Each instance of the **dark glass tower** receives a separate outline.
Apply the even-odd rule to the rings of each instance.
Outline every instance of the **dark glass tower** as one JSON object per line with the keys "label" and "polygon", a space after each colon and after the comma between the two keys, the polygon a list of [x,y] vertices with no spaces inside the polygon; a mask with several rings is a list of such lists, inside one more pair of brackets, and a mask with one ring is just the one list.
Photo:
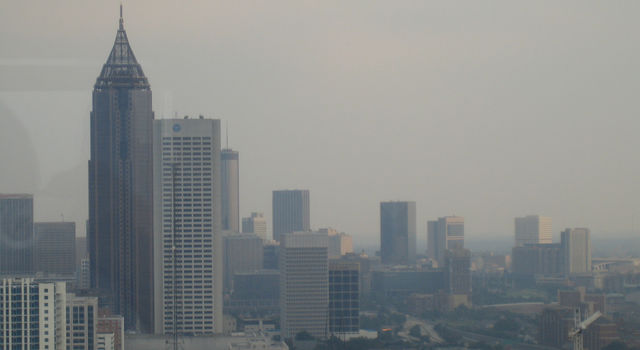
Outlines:
{"label": "dark glass tower", "polygon": [[119,26],[113,47],[94,86],[93,97],[93,110],[91,114],[91,154],[89,164],[89,220],[88,229],[91,276],[91,286],[104,294],[106,302],[113,312],[124,315],[126,329],[136,329],[142,332],[152,332],[153,308],[153,267],[152,248],[153,208],[152,123],[154,116],[152,109],[152,93],[148,82],[130,47],[123,23],[121,7]]}
{"label": "dark glass tower", "polygon": [[380,216],[381,262],[384,264],[409,264],[415,262],[416,246],[416,202],[380,202]]}

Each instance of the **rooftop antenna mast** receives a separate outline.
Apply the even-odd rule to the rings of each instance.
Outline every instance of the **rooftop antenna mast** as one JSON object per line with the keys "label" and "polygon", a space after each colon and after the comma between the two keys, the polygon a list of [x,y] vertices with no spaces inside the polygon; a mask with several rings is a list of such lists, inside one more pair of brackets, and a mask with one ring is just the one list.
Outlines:
{"label": "rooftop antenna mast", "polygon": [[229,149],[228,142],[228,121],[226,121],[226,149]]}

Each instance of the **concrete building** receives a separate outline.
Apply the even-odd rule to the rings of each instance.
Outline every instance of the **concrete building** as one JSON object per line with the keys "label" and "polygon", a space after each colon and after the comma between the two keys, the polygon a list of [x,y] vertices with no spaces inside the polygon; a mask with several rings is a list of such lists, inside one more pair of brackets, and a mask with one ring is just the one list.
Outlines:
{"label": "concrete building", "polygon": [[200,118],[196,119],[164,119],[154,121],[154,261],[155,320],[155,333],[170,334],[174,332],[204,335],[222,332],[223,247],[221,225],[221,215],[220,120]]}
{"label": "concrete building", "polygon": [[449,216],[439,218],[433,221],[428,221],[427,243],[428,245],[428,257],[441,266],[444,264],[445,254],[446,250],[459,249],[464,248],[464,218],[457,216]]}
{"label": "concrete building", "polygon": [[347,234],[339,232],[337,230],[330,228],[322,228],[318,230],[318,234],[327,234],[329,241],[329,259],[336,259],[340,257],[349,253],[353,253],[353,244],[352,237]]}
{"label": "concrete building", "polygon": [[280,305],[280,273],[276,270],[261,270],[250,272],[239,272],[234,274],[233,279],[233,284],[234,288],[228,303],[225,304],[225,312],[244,314],[278,314]]}
{"label": "concrete building", "polygon": [[262,269],[263,263],[263,240],[255,234],[231,234],[224,237],[224,286],[225,291],[230,291],[234,289],[233,280],[235,274],[243,272],[254,272]]}
{"label": "concrete building", "polygon": [[280,249],[279,242],[274,240],[272,241],[268,241],[264,242],[263,251],[263,269],[272,270],[279,270],[279,251]]}
{"label": "concrete building", "polygon": [[17,278],[13,279],[2,279],[0,287],[0,335],[0,349],[24,350],[37,349],[43,350],[48,349],[67,349],[66,335],[66,287],[64,282],[42,283],[36,282],[30,278]]}
{"label": "concrete building", "polygon": [[545,275],[549,276],[562,274],[564,261],[561,244],[528,244],[522,247],[516,247],[512,248],[512,262],[511,267],[513,274],[513,280],[517,285],[524,286],[532,286],[535,281],[535,275]]}
{"label": "concrete building", "polygon": [[265,241],[267,240],[267,227],[266,220],[264,217],[263,213],[252,212],[250,217],[246,217],[242,219],[242,233],[252,233],[258,236]]}
{"label": "concrete building", "polygon": [[515,218],[515,247],[521,247],[527,244],[552,244],[552,218],[536,215],[530,215],[528,216]]}
{"label": "concrete building", "polygon": [[574,325],[574,321],[573,317],[574,313],[572,309],[568,307],[558,306],[552,306],[544,309],[540,317],[539,332],[539,342],[540,344],[557,348],[562,348],[564,344],[568,342],[568,334]]}
{"label": "concrete building", "polygon": [[129,44],[121,13],[118,29],[113,47],[94,85],[90,129],[89,191],[89,215],[88,232],[91,272],[91,287],[109,296],[104,300],[115,313],[122,314],[125,318],[127,328],[147,332],[153,331],[154,296],[153,285],[153,182],[152,127],[154,116],[152,109],[152,94],[149,83]]}
{"label": "concrete building", "polygon": [[416,253],[416,203],[411,201],[403,202],[380,202],[380,232],[381,262],[384,264],[410,264],[414,262]]}
{"label": "concrete building", "polygon": [[280,242],[280,235],[288,233],[295,232],[310,231],[310,196],[308,190],[277,190],[273,192],[272,201],[273,223],[273,239]]}
{"label": "concrete building", "polygon": [[86,289],[90,288],[90,261],[88,257],[84,257],[81,261],[79,269],[76,273],[76,284],[79,289]]}
{"label": "concrete building", "polygon": [[27,275],[35,273],[35,242],[33,230],[33,196],[29,194],[0,194],[0,275]]}
{"label": "concrete building", "polygon": [[36,252],[37,271],[46,273],[64,275],[74,275],[76,271],[76,260],[75,255],[76,251],[75,238],[75,223],[71,222],[39,222],[34,224],[34,228],[36,243]]}
{"label": "concrete building", "polygon": [[96,350],[115,350],[115,335],[112,333],[100,333],[96,334]]}
{"label": "concrete building", "polygon": [[281,237],[280,262],[280,304],[281,331],[284,338],[290,338],[302,331],[306,331],[315,337],[323,338],[327,337],[329,297],[328,247],[327,236],[310,233],[287,233]]}
{"label": "concrete building", "polygon": [[377,300],[384,301],[394,297],[406,297],[414,293],[423,294],[433,294],[446,288],[445,278],[445,274],[442,269],[434,270],[419,270],[413,268],[409,269],[386,269],[376,270],[372,272],[371,290]]}
{"label": "concrete building", "polygon": [[590,230],[586,228],[575,228],[573,229],[567,229],[561,233],[561,242],[564,259],[564,272],[566,275],[591,273],[591,249]]}
{"label": "concrete building", "polygon": [[98,297],[86,297],[76,296],[75,294],[69,293],[66,300],[66,326],[67,324],[66,340],[69,350],[92,350],[96,349],[96,336],[98,313]]}
{"label": "concrete building", "polygon": [[97,323],[97,334],[112,334],[113,350],[125,350],[125,342],[124,321],[124,317],[117,315],[111,315],[100,311]]}
{"label": "concrete building", "polygon": [[239,153],[231,149],[221,149],[221,177],[222,223],[222,230],[236,232],[240,232],[239,225]]}
{"label": "concrete building", "polygon": [[359,332],[360,293],[359,292],[359,264],[356,262],[337,260],[330,260],[329,265],[329,329],[330,335],[340,336],[346,334],[354,334]]}

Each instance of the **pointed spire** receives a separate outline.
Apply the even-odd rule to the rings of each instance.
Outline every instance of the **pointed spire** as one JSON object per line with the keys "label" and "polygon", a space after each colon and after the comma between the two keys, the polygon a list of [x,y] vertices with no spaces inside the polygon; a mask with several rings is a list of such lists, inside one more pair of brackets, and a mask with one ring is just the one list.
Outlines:
{"label": "pointed spire", "polygon": [[101,88],[112,85],[127,86],[133,86],[141,88],[149,88],[149,85],[140,65],[137,61],[130,46],[126,32],[124,29],[123,10],[122,4],[120,4],[120,10],[119,27],[113,47],[102,69],[101,73],[96,82],[95,88]]}
{"label": "pointed spire", "polygon": [[124,30],[123,22],[123,5],[124,4],[120,3],[120,11],[119,26],[119,30]]}

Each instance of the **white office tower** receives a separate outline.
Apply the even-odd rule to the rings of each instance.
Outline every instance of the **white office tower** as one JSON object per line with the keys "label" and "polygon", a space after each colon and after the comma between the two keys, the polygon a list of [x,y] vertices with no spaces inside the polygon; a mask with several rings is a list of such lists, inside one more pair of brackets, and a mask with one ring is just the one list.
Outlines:
{"label": "white office tower", "polygon": [[563,253],[565,274],[583,274],[592,272],[590,230],[586,228],[577,228],[571,229],[567,228],[565,231],[561,232],[561,245]]}
{"label": "white office tower", "polygon": [[242,219],[242,233],[252,233],[258,236],[263,240],[267,241],[267,227],[266,220],[264,217],[263,213],[252,212],[250,217],[246,217]]}
{"label": "white office tower", "polygon": [[280,259],[280,304],[281,330],[283,338],[290,338],[302,331],[306,331],[315,337],[323,338],[327,337],[329,296],[328,273],[328,235],[306,232],[286,233],[281,236]]}
{"label": "white office tower", "polygon": [[446,217],[441,217],[436,221],[428,221],[428,230],[427,234],[428,254],[429,258],[436,262],[440,267],[444,266],[446,250],[464,249],[464,218],[457,216],[448,216]]}
{"label": "white office tower", "polygon": [[220,121],[212,119],[188,119],[154,120],[154,294],[156,302],[154,308],[154,328],[156,333],[206,335],[222,332],[222,310],[223,264],[221,227],[220,136]]}
{"label": "white office tower", "polygon": [[64,282],[39,283],[30,278],[2,279],[0,289],[0,349],[25,350],[37,349],[42,350],[66,349],[66,315],[65,311],[66,287]]}
{"label": "white office tower", "polygon": [[90,350],[94,350],[96,346],[96,336],[98,313],[98,297],[89,297],[77,296],[72,293],[68,293],[66,299],[66,319],[68,331],[65,338],[70,350],[79,350],[83,349]]}
{"label": "white office tower", "polygon": [[515,247],[521,247],[527,244],[552,244],[552,221],[551,217],[547,217],[535,215],[530,215],[528,216],[515,218]]}

